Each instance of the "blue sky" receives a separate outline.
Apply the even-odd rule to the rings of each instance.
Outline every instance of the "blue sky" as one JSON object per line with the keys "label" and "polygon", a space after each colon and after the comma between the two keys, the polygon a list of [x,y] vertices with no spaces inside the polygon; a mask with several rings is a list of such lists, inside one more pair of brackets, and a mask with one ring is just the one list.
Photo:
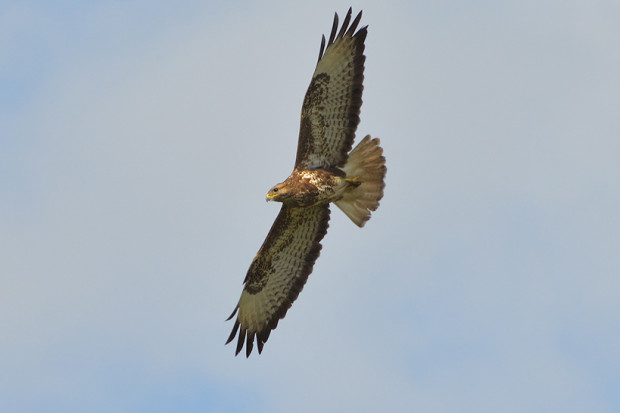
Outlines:
{"label": "blue sky", "polygon": [[[287,2],[242,2],[225,6],[202,2],[3,2],[0,17],[0,410],[14,412],[383,411],[451,412],[618,411],[620,371],[620,165],[620,79],[620,6],[614,1],[557,1],[503,2]],[[261,356],[234,357],[234,347],[223,345],[233,324],[224,322],[238,300],[246,270],[279,210],[263,201],[266,190],[289,175],[294,159],[301,102],[316,62],[321,34],[329,32],[334,11],[343,15],[350,5],[365,12],[361,23],[369,25],[364,98],[358,135],[380,136],[389,167],[385,199],[362,231],[335,209],[322,253],[300,297],[272,334]]]}

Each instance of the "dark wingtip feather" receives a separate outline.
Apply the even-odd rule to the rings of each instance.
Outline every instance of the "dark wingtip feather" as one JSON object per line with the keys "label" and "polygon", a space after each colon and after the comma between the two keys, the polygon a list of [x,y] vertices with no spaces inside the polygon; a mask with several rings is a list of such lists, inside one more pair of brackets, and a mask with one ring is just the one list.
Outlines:
{"label": "dark wingtip feather", "polygon": [[231,314],[226,320],[227,321],[231,320],[237,312],[239,308],[239,306],[237,305]]}
{"label": "dark wingtip feather", "polygon": [[258,333],[257,334],[257,346],[259,354],[261,354],[264,345],[267,341],[271,332],[271,328],[267,328],[262,331]]}
{"label": "dark wingtip feather", "polygon": [[339,32],[337,37],[340,38],[342,38],[343,37],[348,26],[351,18],[352,12],[352,8],[350,7],[348,11],[342,24],[342,26],[340,32]]}
{"label": "dark wingtip feather", "polygon": [[[348,36],[353,35],[362,17],[362,11],[360,11],[351,24],[350,28],[349,28],[345,34],[346,35]],[[360,29],[360,31],[366,30],[368,26],[365,26]],[[343,29],[344,31],[344,26]]]}
{"label": "dark wingtip feather", "polygon": [[255,333],[253,332],[247,335],[246,346],[246,357],[247,359],[250,355],[253,349],[253,348]]}
{"label": "dark wingtip feather", "polygon": [[333,24],[329,40],[328,42],[328,46],[332,44],[335,38],[339,20],[337,12],[336,14],[335,12]]}
{"label": "dark wingtip feather", "polygon": [[318,65],[318,61],[320,61],[323,55],[325,48],[325,37],[326,36],[322,35],[322,39],[321,43],[320,50],[317,63]]}
{"label": "dark wingtip feather", "polygon": [[239,328],[240,324],[238,320],[235,321],[235,322],[231,333],[225,344],[229,344],[234,338],[236,335]]}
{"label": "dark wingtip feather", "polygon": [[236,348],[235,355],[237,355],[241,352],[245,340],[246,332],[245,328],[244,328],[240,330],[239,336]]}

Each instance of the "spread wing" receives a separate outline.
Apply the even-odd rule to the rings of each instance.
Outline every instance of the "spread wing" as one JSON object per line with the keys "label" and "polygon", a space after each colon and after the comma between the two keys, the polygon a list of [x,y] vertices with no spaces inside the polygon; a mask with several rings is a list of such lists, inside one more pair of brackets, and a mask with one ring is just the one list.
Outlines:
{"label": "spread wing", "polygon": [[250,355],[256,337],[259,354],[272,329],[276,328],[279,320],[283,318],[301,291],[321,250],[320,242],[327,232],[330,210],[327,204],[308,207],[290,207],[284,204],[263,244],[251,264],[245,279],[243,292],[237,306],[229,318],[230,320],[238,310],[238,315],[226,344],[230,343],[239,331],[236,353],[238,355],[246,342],[246,357]]}
{"label": "spread wing", "polygon": [[362,101],[364,62],[364,43],[367,33],[367,25],[355,32],[361,18],[362,12],[357,15],[349,27],[351,10],[350,8],[338,33],[338,15],[336,14],[327,47],[323,36],[317,65],[303,103],[301,117],[300,132],[295,167],[299,169],[311,169],[343,166],[353,143],[356,129],[359,123],[359,115]]}

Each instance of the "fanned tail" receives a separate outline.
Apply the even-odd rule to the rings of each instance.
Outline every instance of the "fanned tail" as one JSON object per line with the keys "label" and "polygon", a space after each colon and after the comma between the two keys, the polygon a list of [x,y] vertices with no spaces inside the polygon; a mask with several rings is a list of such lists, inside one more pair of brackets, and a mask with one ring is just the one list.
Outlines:
{"label": "fanned tail", "polygon": [[385,186],[384,180],[386,173],[385,159],[382,155],[383,151],[381,147],[379,138],[372,139],[368,134],[350,153],[347,161],[343,168],[346,174],[346,178],[352,185],[345,192],[343,198],[334,203],[360,228],[370,219],[371,212],[376,210],[383,195],[383,190]]}

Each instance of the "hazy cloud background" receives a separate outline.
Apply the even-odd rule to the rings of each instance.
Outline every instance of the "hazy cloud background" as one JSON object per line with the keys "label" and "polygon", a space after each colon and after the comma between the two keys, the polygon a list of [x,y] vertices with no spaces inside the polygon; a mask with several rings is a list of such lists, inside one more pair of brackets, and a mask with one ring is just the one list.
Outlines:
{"label": "hazy cloud background", "polygon": [[[557,1],[501,2],[243,2],[220,4],[199,1],[179,2],[3,2],[0,15],[0,410],[9,412],[400,411],[435,412],[618,411],[620,371],[620,75],[620,5],[615,1]],[[349,6],[364,10],[362,24],[369,24],[364,102],[358,135],[381,136],[388,164],[386,196],[368,226],[361,231],[335,209],[323,252],[301,296],[258,356],[234,358],[234,347],[223,345],[233,323],[224,321],[236,304],[245,272],[279,209],[262,201],[270,186],[288,176],[294,160],[301,102],[315,65],[321,34],[329,32],[334,10],[343,16]]]}

